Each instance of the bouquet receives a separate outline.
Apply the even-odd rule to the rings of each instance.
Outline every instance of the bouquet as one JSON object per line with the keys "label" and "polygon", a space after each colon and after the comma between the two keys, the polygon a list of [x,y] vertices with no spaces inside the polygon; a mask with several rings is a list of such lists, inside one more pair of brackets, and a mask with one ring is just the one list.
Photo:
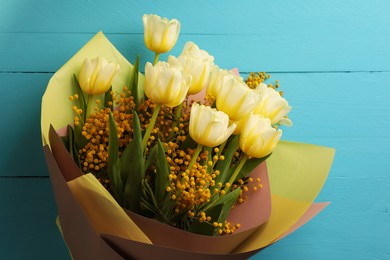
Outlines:
{"label": "bouquet", "polygon": [[176,43],[181,25],[176,19],[170,20],[154,15],[144,15],[144,38],[147,48],[155,53],[154,62],[145,64],[145,75],[139,72],[139,55],[132,65],[116,50],[103,34],[99,33],[56,73],[50,81],[42,101],[42,139],[59,213],[58,224],[73,257],[79,259],[134,258],[138,259],[167,256],[184,257],[229,258],[234,259],[247,258],[292,232],[324,208],[328,203],[312,204],[326,179],[334,154],[334,149],[298,143],[280,141],[283,124],[291,127],[292,123],[288,116],[291,108],[279,88],[279,82],[265,84],[270,77],[265,73],[253,73],[245,80],[234,70],[224,70],[213,63],[215,58],[192,42],[186,43],[179,57],[169,56],[167,61],[159,61],[160,54],[170,51]]}

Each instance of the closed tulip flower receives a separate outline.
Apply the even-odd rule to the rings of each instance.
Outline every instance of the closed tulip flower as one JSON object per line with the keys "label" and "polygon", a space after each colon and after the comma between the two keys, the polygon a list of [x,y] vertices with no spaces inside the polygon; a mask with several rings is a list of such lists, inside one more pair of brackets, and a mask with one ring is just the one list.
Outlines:
{"label": "closed tulip flower", "polygon": [[246,118],[245,123],[241,132],[239,142],[241,150],[246,154],[253,157],[260,158],[264,157],[271,153],[274,149],[278,143],[280,139],[282,134],[282,130],[273,128],[271,125],[270,119],[262,117],[261,115],[251,114]]}
{"label": "closed tulip flower", "polygon": [[225,79],[223,78],[227,77],[231,78],[234,77],[238,77],[231,72],[227,70],[219,68],[218,66],[213,66],[215,67],[211,70],[209,83],[206,89],[206,94],[207,96],[216,98],[218,94],[219,90],[222,86]]}
{"label": "closed tulip flower", "polygon": [[214,57],[210,55],[209,54],[208,52],[201,49],[193,42],[189,41],[190,42],[186,42],[185,46],[183,48],[181,55],[189,54],[196,59],[201,60],[207,61],[213,63],[214,61]]}
{"label": "closed tulip flower", "polygon": [[260,94],[251,89],[241,80],[236,77],[230,78],[225,77],[223,85],[219,90],[216,101],[216,105],[219,110],[224,112],[229,115],[229,118],[234,121],[238,121],[239,120],[248,114],[253,111],[253,110],[259,102],[261,98]]}
{"label": "closed tulip flower", "polygon": [[86,93],[90,95],[97,95],[105,93],[110,87],[113,79],[115,75],[119,70],[120,66],[117,64],[108,61],[102,58],[98,57],[91,60],[87,58],[82,65],[78,79],[81,89]]}
{"label": "closed tulip flower", "polygon": [[194,103],[191,109],[189,128],[190,136],[199,144],[210,147],[215,147],[226,141],[233,132],[236,126],[234,123],[229,126],[229,117],[224,113],[208,106],[201,105]]}
{"label": "closed tulip flower", "polygon": [[291,108],[288,103],[287,100],[280,96],[279,92],[272,88],[268,88],[265,83],[261,83],[255,90],[262,95],[262,99],[258,106],[255,109],[254,113],[263,115],[271,120],[271,124],[282,123],[291,127],[292,123],[286,116],[290,112]]}
{"label": "closed tulip flower", "polygon": [[144,31],[144,41],[147,48],[154,52],[158,54],[168,52],[173,48],[177,41],[180,30],[180,22],[175,19],[169,20],[166,18],[162,18],[159,16],[151,14],[152,15],[146,15],[146,13],[143,17]]}
{"label": "closed tulip flower", "polygon": [[187,42],[181,54],[177,59],[177,60],[184,69],[192,78],[188,93],[190,95],[198,93],[207,86],[210,78],[210,72],[214,65],[214,57],[210,55],[205,51],[200,49],[197,45],[192,42]]}
{"label": "closed tulip flower", "polygon": [[235,121],[230,121],[236,124],[236,127],[234,133],[235,135],[240,134],[241,134],[241,132],[243,128],[246,121],[246,118],[250,115],[246,115],[248,116],[245,116],[239,120]]}
{"label": "closed tulip flower", "polygon": [[177,106],[183,102],[186,96],[189,86],[190,81],[190,77],[184,72],[182,68],[165,62],[160,61],[154,67],[151,63],[147,62],[145,69],[145,77],[144,88],[146,96],[151,99],[156,103],[165,105],[169,107],[173,107]]}

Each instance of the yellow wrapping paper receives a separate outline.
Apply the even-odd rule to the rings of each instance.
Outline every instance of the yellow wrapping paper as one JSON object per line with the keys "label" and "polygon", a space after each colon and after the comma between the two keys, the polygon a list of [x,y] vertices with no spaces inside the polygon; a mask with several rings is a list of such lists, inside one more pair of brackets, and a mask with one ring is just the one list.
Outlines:
{"label": "yellow wrapping paper", "polygon": [[270,187],[272,196],[271,215],[267,223],[260,227],[257,231],[235,250],[235,252],[244,252],[252,250],[256,248],[267,246],[275,241],[289,230],[304,214],[310,207],[324,184],[333,161],[335,150],[330,148],[301,143],[281,141],[269,159],[267,159],[267,165],[270,182]]}
{"label": "yellow wrapping paper", "polygon": [[[150,244],[152,243],[150,240],[128,216],[125,212],[106,189],[101,184],[93,175],[89,173],[68,182],[68,185],[71,191],[85,211],[91,221],[97,232],[101,233],[105,233],[128,239]],[[109,219],[109,225],[107,225]]]}
{"label": "yellow wrapping paper", "polygon": [[[78,75],[85,58],[93,58],[98,56],[120,65],[120,69],[114,78],[112,84],[113,90],[120,90],[123,86],[127,86],[129,78],[129,74],[133,67],[110,42],[104,35],[102,32],[99,32],[64,65],[56,72],[50,80],[42,100],[41,124],[43,145],[48,144],[48,130],[51,123],[55,129],[59,129],[73,122],[74,115],[72,109],[73,103],[69,101],[68,97],[74,94],[71,87],[73,84],[73,74]],[[143,86],[144,78],[142,74],[139,74],[138,85]],[[143,96],[143,88],[139,88],[139,96]]]}

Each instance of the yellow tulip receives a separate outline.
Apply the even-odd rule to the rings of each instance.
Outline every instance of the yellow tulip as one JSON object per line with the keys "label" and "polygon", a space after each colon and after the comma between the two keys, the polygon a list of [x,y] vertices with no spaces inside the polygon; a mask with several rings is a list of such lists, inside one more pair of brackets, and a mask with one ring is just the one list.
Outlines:
{"label": "yellow tulip", "polygon": [[237,77],[225,77],[222,88],[220,86],[219,92],[217,96],[216,103],[217,109],[224,112],[229,115],[229,118],[234,121],[237,121],[251,112],[257,105],[261,98],[260,94],[251,89],[241,80]]}
{"label": "yellow tulip", "polygon": [[213,66],[215,67],[211,70],[209,83],[206,89],[206,95],[212,97],[216,98],[219,92],[219,89],[223,86],[224,78],[227,77],[238,77],[228,70],[222,69],[217,66]]}
{"label": "yellow tulip", "polygon": [[205,51],[200,49],[197,45],[192,42],[187,42],[184,47],[182,52],[177,60],[184,69],[192,78],[188,93],[190,95],[198,93],[204,88],[208,85],[211,70],[214,65],[214,57],[210,55]]}
{"label": "yellow tulip", "polygon": [[287,100],[280,96],[279,92],[272,88],[268,88],[265,83],[261,83],[255,90],[262,95],[262,99],[259,104],[255,109],[254,113],[263,115],[271,120],[271,124],[282,123],[286,125],[291,126],[292,124],[291,120],[286,117],[289,112],[290,112],[291,108],[288,103]]}
{"label": "yellow tulip", "polygon": [[190,82],[190,78],[184,71],[181,67],[173,65],[172,64],[160,61],[154,66],[148,62],[145,67],[145,75],[144,90],[147,97],[151,99],[155,102],[159,104],[165,105],[169,107],[173,107],[177,106],[183,102],[186,96],[189,86]]}
{"label": "yellow tulip", "polygon": [[265,118],[260,115],[251,114],[245,118],[245,121],[241,131],[239,142],[241,150],[246,154],[253,157],[260,158],[264,157],[272,152],[276,146],[280,139],[283,131],[279,129],[277,130],[271,126],[270,118]]}
{"label": "yellow tulip", "polygon": [[81,89],[86,93],[92,95],[97,95],[105,93],[110,87],[114,76],[119,70],[120,66],[117,64],[108,61],[103,58],[98,57],[91,60],[87,58],[85,59],[80,71],[78,79]]}
{"label": "yellow tulip", "polygon": [[147,48],[154,52],[158,54],[168,52],[173,48],[177,41],[180,30],[180,22],[175,19],[169,20],[166,18],[161,18],[160,16],[151,14],[146,16],[146,13],[143,17],[144,31],[144,41]]}
{"label": "yellow tulip", "polygon": [[228,139],[233,132],[236,126],[234,123],[229,126],[229,117],[224,113],[208,106],[201,105],[194,103],[191,109],[189,128],[190,136],[199,144],[210,147],[214,147],[219,145]]}
{"label": "yellow tulip", "polygon": [[234,132],[235,135],[240,134],[241,134],[241,132],[246,121],[246,118],[250,115],[246,115],[248,116],[245,116],[239,120],[234,121],[230,120],[232,124],[233,123],[237,124],[236,125],[236,128]]}

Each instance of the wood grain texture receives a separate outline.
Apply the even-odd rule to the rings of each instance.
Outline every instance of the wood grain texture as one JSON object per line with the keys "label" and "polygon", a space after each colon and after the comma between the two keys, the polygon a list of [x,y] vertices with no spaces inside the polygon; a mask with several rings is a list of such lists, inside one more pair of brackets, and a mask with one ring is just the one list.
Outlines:
{"label": "wood grain texture", "polygon": [[[287,31],[269,35],[255,34],[244,35],[238,34],[229,34],[207,35],[201,34],[181,35],[176,46],[169,55],[179,55],[186,41],[194,41],[202,48],[214,55],[216,64],[228,68],[237,67],[246,72],[257,70],[280,72],[285,71],[290,72],[317,72],[324,71],[328,72],[373,71],[390,71],[390,64],[386,61],[390,60],[390,46],[383,43],[390,42],[390,34],[379,35],[374,37],[362,38],[351,41],[343,33],[341,37],[334,35],[323,38],[316,38],[311,31],[305,35],[292,37]],[[90,33],[0,33],[0,54],[3,59],[8,61],[1,64],[0,71],[23,72],[54,72],[67,60],[99,30]],[[142,34],[126,34],[110,33],[104,31],[107,36],[123,55],[129,60],[134,60],[137,54],[141,54],[141,64],[153,59],[153,54],[144,47]],[[161,59],[166,59],[168,54],[164,54]],[[330,27],[325,30],[332,30]]]}
{"label": "wood grain texture", "polygon": [[[105,1],[55,1],[45,0],[38,3],[20,0],[0,2],[0,54],[7,62],[2,64],[1,71],[54,71],[78,50],[80,45],[100,30],[104,31],[124,55],[132,60],[139,53],[144,61],[152,59],[142,43],[143,28],[141,18],[144,13],[157,13],[163,16],[179,18],[182,24],[180,40],[172,54],[178,54],[186,41],[190,40],[194,41],[214,55],[218,64],[227,67],[236,66],[247,72],[258,68],[268,71],[390,71],[390,46],[386,43],[390,42],[389,27],[388,10],[390,10],[390,1],[359,1],[359,5],[352,1],[317,1],[313,4],[309,1],[292,2],[288,1],[211,1],[194,1],[183,3],[177,0],[163,1],[115,1],[115,4],[109,4]],[[19,62],[22,57],[24,62]]]}
{"label": "wood grain texture", "polygon": [[0,247],[2,259],[69,259],[66,246],[65,245],[55,223],[56,213],[56,209],[54,199],[51,195],[52,192],[49,178],[8,179],[0,178],[0,187],[1,193],[0,200],[0,204],[3,205],[0,215],[1,221],[0,225],[1,239]]}
{"label": "wood grain texture", "polygon": [[71,0],[67,1],[53,0],[42,0],[38,3],[24,0],[15,0],[11,1],[0,1],[0,32],[35,32],[56,33],[61,32],[76,33],[93,33],[99,30],[112,33],[143,33],[141,18],[143,14],[156,13],[162,16],[179,19],[182,23],[182,34],[207,34],[211,35],[222,34],[282,34],[287,32],[291,36],[300,36],[302,32],[312,32],[316,35],[331,36],[343,36],[341,32],[346,34],[351,41],[360,32],[359,38],[363,38],[369,35],[379,35],[382,30],[388,28],[388,12],[390,4],[387,0],[361,0],[358,4],[353,0],[337,1],[307,1],[293,2],[285,0],[269,1],[261,1],[245,0],[241,1],[229,0],[217,0],[213,1],[201,0],[184,2],[180,0],[154,1],[117,0],[111,4],[104,0],[86,1]]}
{"label": "wood grain texture", "polygon": [[0,176],[47,176],[47,171],[43,155],[40,126],[40,111],[41,99],[48,81],[52,74],[0,73],[1,90],[3,94],[2,98],[3,102],[0,103],[0,117],[4,119],[1,130],[0,141],[2,149],[0,153]]}
{"label": "wood grain texture", "polygon": [[184,1],[175,0],[153,1],[118,0],[114,1],[42,0],[38,2],[22,0],[4,1],[0,2],[0,88],[3,94],[0,106],[1,125],[0,136],[0,201],[3,206],[0,212],[0,248],[3,259],[69,259],[69,255],[54,222],[56,212],[41,148],[40,133],[40,107],[41,97],[52,74],[57,70],[84,44],[97,32],[102,30],[118,49],[132,62],[136,54],[141,54],[141,64],[152,59],[152,55],[143,45],[143,30],[141,18],[144,13],[156,13],[162,16],[179,19],[182,24],[181,36],[176,46],[170,54],[179,54],[185,42],[191,40],[215,56],[216,64],[224,68],[238,67],[245,77],[249,71],[273,71],[271,80],[279,79],[286,97],[293,107],[291,117],[295,126],[284,129],[283,139],[336,147],[336,157],[328,179],[317,201],[332,201],[331,205],[317,217],[295,233],[252,258],[259,259],[390,259],[390,124],[389,120],[390,104],[390,1],[385,0],[335,1],[289,1],[285,0],[267,1],[248,0]]}

